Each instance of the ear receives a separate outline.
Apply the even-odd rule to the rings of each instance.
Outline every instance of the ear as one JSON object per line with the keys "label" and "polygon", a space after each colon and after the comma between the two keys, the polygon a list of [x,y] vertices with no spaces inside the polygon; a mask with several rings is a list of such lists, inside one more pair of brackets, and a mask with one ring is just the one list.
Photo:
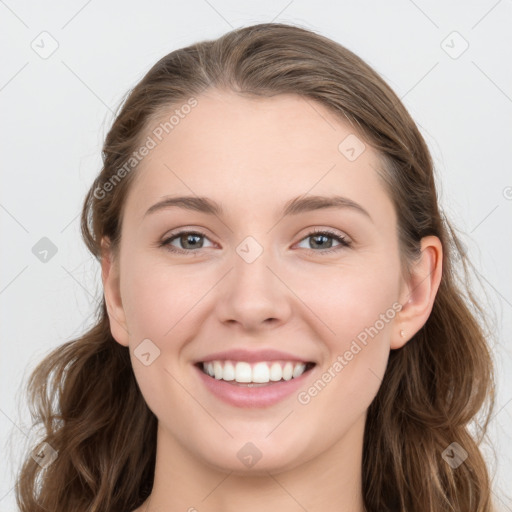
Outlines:
{"label": "ear", "polygon": [[102,252],[101,262],[102,272],[102,279],[106,304],[110,325],[112,335],[117,342],[124,346],[128,346],[129,342],[129,333],[126,324],[126,320],[123,308],[120,291],[120,281],[119,262],[112,249],[110,242],[107,238],[103,238],[101,242]]}
{"label": "ear", "polygon": [[[442,267],[443,253],[442,244],[437,236],[426,236],[421,241],[421,254],[418,260],[413,265],[410,276],[402,288],[400,300],[402,308],[396,316],[390,348],[397,349],[403,346],[424,326],[430,315],[442,276]],[[403,330],[403,336],[400,335]]]}

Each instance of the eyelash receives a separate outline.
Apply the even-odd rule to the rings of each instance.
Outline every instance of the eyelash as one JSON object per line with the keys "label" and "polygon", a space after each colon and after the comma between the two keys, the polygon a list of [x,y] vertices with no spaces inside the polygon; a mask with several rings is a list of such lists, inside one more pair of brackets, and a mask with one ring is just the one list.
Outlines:
{"label": "eyelash", "polygon": [[[323,255],[335,252],[344,248],[350,247],[351,243],[345,237],[341,236],[336,233],[326,229],[321,230],[315,230],[309,233],[299,241],[301,242],[306,239],[314,236],[323,235],[334,239],[341,244],[333,248],[323,250],[305,249],[308,251],[314,253],[319,253]],[[191,253],[195,256],[198,252],[198,250],[183,250],[170,245],[170,242],[185,234],[198,236],[208,238],[206,234],[199,231],[188,231],[184,230],[176,233],[160,242],[157,246],[162,247],[171,252],[179,254]]]}

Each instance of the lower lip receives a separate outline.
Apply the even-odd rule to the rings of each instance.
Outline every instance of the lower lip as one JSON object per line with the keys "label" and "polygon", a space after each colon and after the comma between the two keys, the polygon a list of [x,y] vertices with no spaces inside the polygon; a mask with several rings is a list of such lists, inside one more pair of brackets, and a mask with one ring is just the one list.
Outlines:
{"label": "lower lip", "polygon": [[255,408],[269,407],[283,400],[298,390],[313,371],[315,367],[305,372],[299,377],[291,379],[287,381],[280,381],[264,386],[255,387],[241,386],[222,380],[213,378],[206,374],[198,367],[194,366],[205,385],[215,396],[227,403],[236,407]]}

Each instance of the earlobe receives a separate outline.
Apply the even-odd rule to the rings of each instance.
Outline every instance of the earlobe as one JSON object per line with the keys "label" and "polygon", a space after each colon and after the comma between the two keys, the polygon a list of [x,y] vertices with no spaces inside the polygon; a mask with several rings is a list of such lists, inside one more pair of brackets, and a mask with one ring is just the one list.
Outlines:
{"label": "earlobe", "polygon": [[120,275],[118,262],[115,258],[108,239],[104,238],[101,243],[102,251],[101,263],[102,273],[102,279],[105,299],[110,325],[112,335],[117,342],[124,346],[128,346],[129,342],[128,331],[120,293]]}
{"label": "earlobe", "polygon": [[[390,346],[391,350],[403,347],[425,324],[431,313],[436,295],[441,281],[442,273],[442,257],[443,253],[442,244],[437,236],[426,236],[421,241],[421,254],[419,258],[413,265],[409,280],[405,285],[400,301],[402,308],[396,317],[394,330]],[[403,330],[404,336],[400,335]]]}

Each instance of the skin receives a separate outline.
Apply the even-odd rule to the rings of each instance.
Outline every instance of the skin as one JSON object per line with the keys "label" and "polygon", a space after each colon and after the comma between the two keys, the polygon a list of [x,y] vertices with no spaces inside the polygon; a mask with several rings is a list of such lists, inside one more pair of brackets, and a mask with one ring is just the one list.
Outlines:
{"label": "skin", "polygon": [[[400,267],[395,209],[375,170],[379,165],[378,155],[368,146],[356,160],[350,161],[337,149],[341,141],[355,131],[319,104],[290,94],[258,99],[213,89],[197,98],[199,103],[142,162],[128,195],[123,217],[119,257],[114,257],[104,239],[102,276],[113,338],[129,348],[134,372],[145,400],[158,419],[158,443],[153,494],[137,511],[260,511],[263,503],[268,510],[363,512],[361,479],[362,449],[366,411],[378,391],[391,350],[400,348],[424,325],[429,316],[441,278],[442,246],[436,236],[422,239],[422,255],[407,279]],[[318,362],[301,390],[306,390],[343,354],[361,331],[375,323],[396,302],[403,307],[308,404],[299,403],[296,393],[270,408],[240,409],[221,402],[203,385],[191,363],[201,356],[232,348],[275,348]],[[367,210],[372,220],[352,209],[323,209],[282,218],[283,203],[303,194],[328,195],[336,193],[352,199]],[[225,211],[221,217],[174,207],[144,216],[149,207],[168,195],[203,195],[220,203]],[[187,247],[176,237],[171,245],[188,253],[176,254],[157,244],[182,229],[207,233]],[[160,349],[160,356],[146,367],[133,353],[143,339],[149,339]],[[263,247],[263,253],[249,265],[235,250],[250,235]],[[250,440],[263,455],[254,467],[243,466],[236,454]],[[331,238],[324,241],[310,234],[314,228],[331,230],[353,242],[348,248]],[[322,256],[325,247],[339,250]]]}

